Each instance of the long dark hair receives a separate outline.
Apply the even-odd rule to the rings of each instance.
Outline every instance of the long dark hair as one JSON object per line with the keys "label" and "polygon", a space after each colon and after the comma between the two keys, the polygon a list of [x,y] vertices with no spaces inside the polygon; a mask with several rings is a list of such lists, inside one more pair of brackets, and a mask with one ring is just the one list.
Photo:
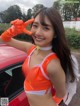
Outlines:
{"label": "long dark hair", "polygon": [[60,60],[61,64],[62,67],[66,75],[68,74],[66,73],[69,73],[71,77],[71,79],[72,83],[75,79],[75,76],[73,71],[72,62],[71,53],[67,43],[67,41],[65,37],[65,30],[64,29],[62,20],[60,15],[58,11],[53,8],[54,7],[48,8],[44,7],[44,8],[38,11],[34,16],[34,18],[38,15],[40,15],[40,21],[42,25],[46,25],[45,20],[45,16],[47,16],[47,17],[50,21],[52,25],[55,32],[55,38],[53,38],[52,43],[52,51],[54,51],[57,55]]}

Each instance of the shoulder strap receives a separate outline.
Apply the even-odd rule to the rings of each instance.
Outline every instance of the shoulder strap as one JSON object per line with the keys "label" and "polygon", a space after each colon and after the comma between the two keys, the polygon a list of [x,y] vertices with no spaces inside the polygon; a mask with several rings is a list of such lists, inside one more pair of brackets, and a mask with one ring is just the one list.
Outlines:
{"label": "shoulder strap", "polygon": [[29,56],[36,47],[34,44],[28,51],[27,53]]}
{"label": "shoulder strap", "polygon": [[57,53],[52,53],[48,55],[44,60],[42,64],[42,66],[46,75],[48,75],[48,74],[46,69],[48,64],[49,64],[49,62],[57,58],[58,58],[56,54]]}

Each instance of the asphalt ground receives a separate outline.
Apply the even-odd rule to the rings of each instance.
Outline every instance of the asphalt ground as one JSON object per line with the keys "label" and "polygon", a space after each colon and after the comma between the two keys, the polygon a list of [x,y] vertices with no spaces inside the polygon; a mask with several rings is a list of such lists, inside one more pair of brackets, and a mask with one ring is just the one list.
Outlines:
{"label": "asphalt ground", "polygon": [[[68,106],[80,106],[80,80],[79,80],[77,89],[77,93],[73,96],[73,98]],[[76,57],[78,61],[79,65],[79,73],[80,71],[80,53],[79,52],[75,52],[74,54]]]}

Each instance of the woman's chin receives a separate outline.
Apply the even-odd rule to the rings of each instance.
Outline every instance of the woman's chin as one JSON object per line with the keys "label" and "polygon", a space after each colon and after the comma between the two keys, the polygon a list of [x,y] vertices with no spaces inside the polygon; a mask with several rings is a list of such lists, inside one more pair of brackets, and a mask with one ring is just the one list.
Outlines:
{"label": "woman's chin", "polygon": [[34,41],[35,45],[42,46],[43,46],[42,42],[40,42]]}

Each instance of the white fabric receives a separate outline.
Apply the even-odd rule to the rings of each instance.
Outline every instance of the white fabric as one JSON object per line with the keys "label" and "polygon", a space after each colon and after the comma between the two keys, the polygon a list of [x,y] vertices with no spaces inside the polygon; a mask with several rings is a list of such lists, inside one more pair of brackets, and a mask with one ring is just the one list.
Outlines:
{"label": "white fabric", "polygon": [[46,91],[46,90],[34,91],[26,91],[26,90],[24,91],[28,94],[33,94],[40,95],[44,95]]}
{"label": "white fabric", "polygon": [[25,90],[26,94],[30,94],[43,95],[47,93],[49,93],[51,92],[51,88],[47,90],[49,91],[45,92],[47,91],[45,90],[33,91],[29,91]]}
{"label": "white fabric", "polygon": [[75,56],[71,55],[73,62],[72,61],[73,65],[74,73],[76,78],[74,82],[72,84],[70,81],[70,76],[68,74],[68,78],[66,86],[67,92],[63,100],[66,105],[68,105],[72,99],[72,98],[76,93],[77,88],[77,84],[79,80],[80,74],[79,73],[79,69],[77,59],[76,60]]}

